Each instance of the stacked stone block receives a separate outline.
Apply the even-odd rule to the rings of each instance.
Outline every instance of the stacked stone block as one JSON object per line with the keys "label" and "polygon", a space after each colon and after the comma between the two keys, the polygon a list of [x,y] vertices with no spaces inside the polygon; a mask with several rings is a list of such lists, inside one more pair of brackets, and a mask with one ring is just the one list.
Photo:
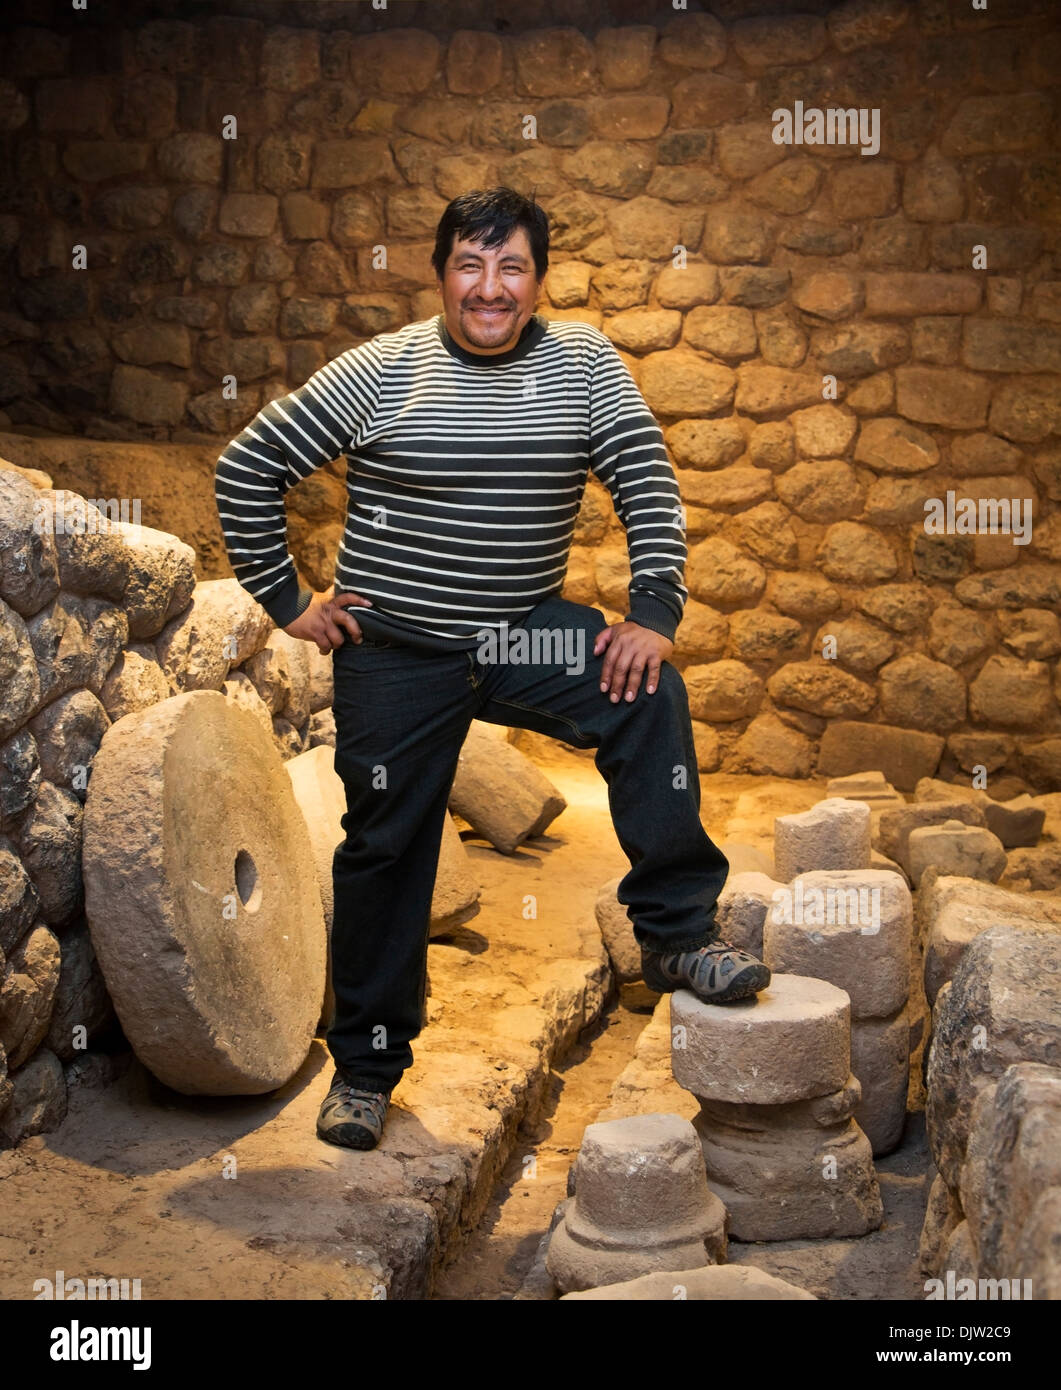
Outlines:
{"label": "stacked stone block", "polygon": [[868,771],[848,776],[832,778],[827,782],[826,795],[828,799],[838,798],[860,801],[870,806],[871,815],[877,815],[883,810],[904,806],[906,802],[902,794],[889,784],[881,771]]}
{"label": "stacked stone block", "polygon": [[912,940],[912,905],[910,891],[900,877],[892,872],[865,869],[809,872],[799,875],[790,887],[796,904],[802,903],[804,910],[791,914],[775,911],[767,915],[764,931],[764,958],[773,970],[827,980],[849,994],[851,1009],[851,1068],[861,1085],[861,1098],[854,1115],[869,1139],[875,1156],[892,1151],[902,1138],[907,1102],[910,1026],[908,1010]]}
{"label": "stacked stone block", "polygon": [[726,1213],[720,1200],[708,1189],[697,1135],[688,1121],[676,1115],[651,1114],[588,1125],[573,1171],[573,1194],[564,1205],[563,1216],[552,1233],[546,1260],[548,1272],[562,1294],[613,1284],[656,1271],[689,1269],[724,1262],[726,1251]]}
{"label": "stacked stone block", "polygon": [[853,1116],[861,1091],[850,1065],[850,1004],[846,993],[826,982],[801,976],[778,974],[767,989],[743,1006],[707,1005],[685,989],[672,995],[672,1069],[676,1081],[698,1099],[701,1110],[693,1122],[701,1141],[709,1186],[726,1206],[731,1236],[749,1241],[864,1234],[880,1225],[882,1208],[869,1142]]}
{"label": "stacked stone block", "polygon": [[912,830],[908,838],[907,862],[911,883],[918,887],[927,868],[933,867],[948,874],[995,883],[1004,873],[1007,861],[1005,852],[998,837],[984,827],[968,826],[957,820],[948,820],[939,825],[922,826]]}
{"label": "stacked stone block", "polygon": [[775,861],[778,877],[788,886],[776,894],[763,924],[763,958],[772,970],[825,979],[847,992],[851,1003],[851,1067],[862,1088],[855,1115],[877,1156],[893,1150],[902,1138],[909,1085],[910,1040],[919,1023],[910,1010],[913,943],[911,893],[903,877],[892,869],[871,868],[871,803],[830,796],[802,814],[777,817],[775,824]]}
{"label": "stacked stone block", "polygon": [[864,802],[829,797],[806,812],[778,817],[775,822],[774,859],[776,877],[786,884],[808,870],[842,870],[868,868],[870,857],[870,811]]}
{"label": "stacked stone block", "polygon": [[973,867],[962,867],[962,858],[952,855],[935,861],[940,872],[981,877],[993,882],[1002,873],[1003,886],[1028,890],[1055,889],[1061,887],[1061,852],[1053,835],[1043,837],[1048,803],[1024,793],[1013,794],[1019,784],[1004,778],[991,780],[990,794],[980,786],[944,783],[932,778],[921,779],[915,790],[915,801],[921,804],[952,800],[957,796],[974,804],[982,811],[987,834],[961,837],[973,852],[962,857]]}
{"label": "stacked stone block", "polygon": [[[1061,1053],[1061,927],[1045,923],[1035,927],[993,926],[974,937],[936,998],[928,1070],[927,1132],[936,1172],[921,1237],[921,1267],[927,1278],[941,1280],[939,1296],[1052,1300],[1061,1291],[1061,1169],[1061,1072],[1056,1064]],[[979,1281],[1007,1280],[1005,1294],[994,1281],[985,1288]]]}
{"label": "stacked stone block", "polygon": [[910,840],[914,831],[950,824],[983,828],[984,816],[981,807],[956,795],[954,800],[915,804],[882,812],[878,823],[874,847],[899,865],[909,878],[912,872]]}

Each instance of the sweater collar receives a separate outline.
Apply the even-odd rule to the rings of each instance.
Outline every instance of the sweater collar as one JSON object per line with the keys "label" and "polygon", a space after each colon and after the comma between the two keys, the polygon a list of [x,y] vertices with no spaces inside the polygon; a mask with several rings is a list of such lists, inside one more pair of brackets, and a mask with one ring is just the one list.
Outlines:
{"label": "sweater collar", "polygon": [[453,339],[446,327],[444,312],[436,316],[436,326],[439,339],[450,355],[471,366],[489,368],[505,365],[523,358],[539,343],[546,333],[546,322],[535,312],[523,328],[520,338],[512,348],[501,354],[484,354],[468,351]]}

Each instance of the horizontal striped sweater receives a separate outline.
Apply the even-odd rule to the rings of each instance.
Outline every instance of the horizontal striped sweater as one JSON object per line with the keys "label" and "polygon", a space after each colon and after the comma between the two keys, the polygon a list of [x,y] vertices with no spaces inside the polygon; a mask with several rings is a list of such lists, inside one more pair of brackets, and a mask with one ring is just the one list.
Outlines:
{"label": "horizontal striped sweater", "polygon": [[233,573],[279,627],[287,626],[306,609],[312,594],[301,587],[286,542],[285,492],[340,454],[347,458],[347,513],[335,570],[335,593],[358,593],[373,603],[355,614],[367,635],[436,650],[475,647],[487,631],[501,633],[562,587],[578,511],[589,470],[607,487],[626,534],[630,558],[629,619],[672,639],[686,602],[684,521],[676,479],[658,426],[611,340],[587,323],[530,318],[516,346],[496,356],[471,353],[453,340],[440,314],[350,348],[313,374],[302,387],[267,404],[218,457],[214,494]]}

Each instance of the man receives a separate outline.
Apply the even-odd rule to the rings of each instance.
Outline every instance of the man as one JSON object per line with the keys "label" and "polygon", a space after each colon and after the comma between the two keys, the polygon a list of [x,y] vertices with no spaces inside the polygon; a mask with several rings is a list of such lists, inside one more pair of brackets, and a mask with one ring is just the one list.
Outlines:
{"label": "man", "polygon": [[[302,388],[267,405],[220,456],[214,489],[234,574],[286,632],[333,654],[336,769],[346,788],[345,840],[335,850],[332,973],[336,1004],[327,1039],[336,1070],[316,1126],[322,1140],[352,1148],[373,1148],[381,1135],[391,1092],[412,1059],[411,1042],[423,1025],[430,905],[447,802],[461,747],[472,719],[529,728],[596,751],[617,836],[632,866],[618,889],[642,948],[644,981],[659,992],[688,987],[710,1003],[727,1003],[757,993],[771,978],[762,962],[718,939],[714,912],[729,866],[699,820],[700,789],[685,686],[668,658],[687,593],[682,581],[686,552],[679,492],[659,428],[609,339],[582,322],[546,322],[534,313],[548,264],[548,220],[542,208],[509,188],[457,197],[441,215],[433,259],[444,312],[346,351],[315,373]],[[606,486],[626,530],[632,576],[627,618],[610,628],[598,610],[559,598],[588,467]],[[301,589],[286,544],[283,496],[289,487],[341,453],[348,458],[348,511],[332,589],[318,595]],[[515,632],[535,641],[531,663],[492,656]],[[582,663],[570,661],[572,645],[587,653]],[[563,645],[539,640],[559,630]]]}

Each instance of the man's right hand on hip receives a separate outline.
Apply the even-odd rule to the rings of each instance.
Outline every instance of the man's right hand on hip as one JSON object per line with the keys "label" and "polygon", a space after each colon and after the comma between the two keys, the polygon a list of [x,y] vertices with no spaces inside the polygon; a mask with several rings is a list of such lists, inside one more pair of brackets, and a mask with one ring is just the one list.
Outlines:
{"label": "man's right hand on hip", "polygon": [[315,593],[305,611],[283,630],[292,637],[315,642],[320,652],[326,655],[343,644],[348,637],[358,644],[362,641],[361,628],[355,618],[345,611],[350,606],[372,606],[371,601],[355,593],[344,593],[334,596],[334,585],[322,593]]}

